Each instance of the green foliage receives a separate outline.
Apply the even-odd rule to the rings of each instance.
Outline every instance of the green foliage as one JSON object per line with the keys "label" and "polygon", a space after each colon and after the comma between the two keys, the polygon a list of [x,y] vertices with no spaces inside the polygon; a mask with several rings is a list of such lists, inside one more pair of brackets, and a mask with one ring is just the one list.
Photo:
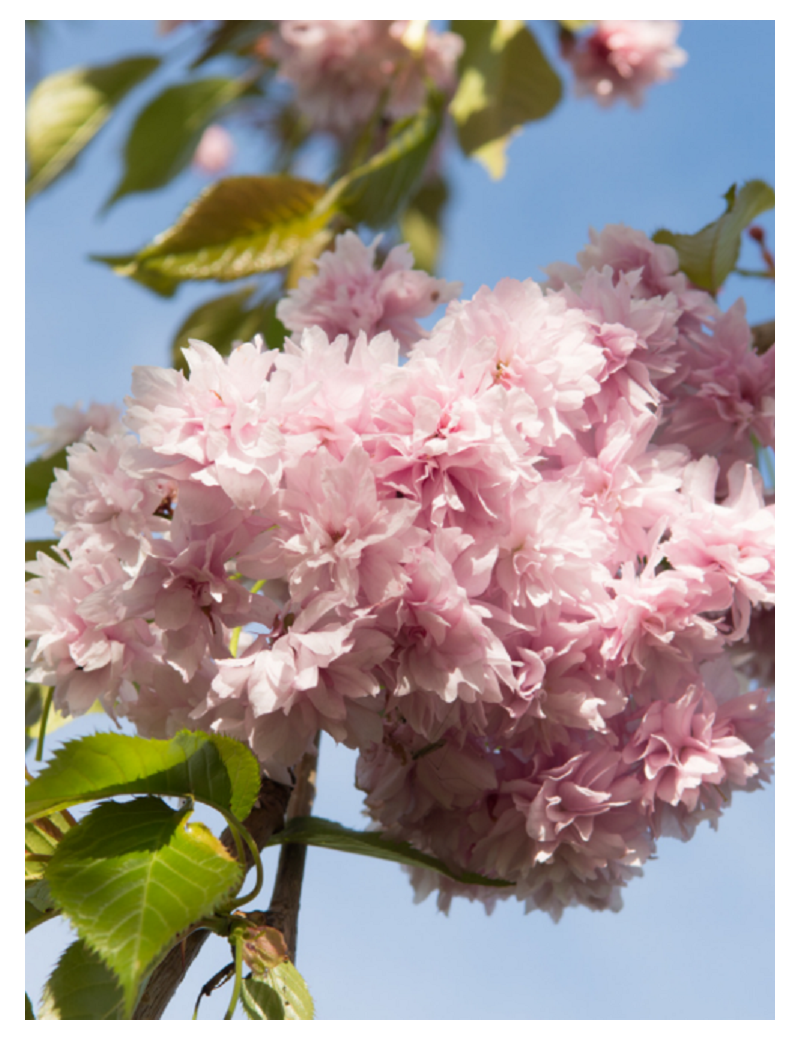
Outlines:
{"label": "green foliage", "polygon": [[32,1004],[28,995],[26,991],[25,996],[25,1020],[35,1020],[36,1016],[34,1015],[33,1010]]}
{"label": "green foliage", "polygon": [[249,1019],[254,1020],[312,1020],[314,1016],[314,1003],[301,975],[290,961],[285,962],[271,969],[262,977],[249,975],[243,979],[240,995],[240,1001]]}
{"label": "green foliage", "polygon": [[289,821],[284,829],[273,836],[267,844],[272,845],[299,843],[382,859],[411,866],[426,867],[464,884],[477,884],[495,887],[508,887],[511,883],[503,880],[489,879],[471,872],[454,872],[441,861],[432,856],[419,852],[406,842],[389,840],[374,832],[362,832],[350,830],[334,822],[314,817],[296,817]]}
{"label": "green foliage", "polygon": [[276,302],[272,300],[260,301],[251,306],[247,306],[255,291],[255,286],[249,286],[236,292],[212,299],[196,308],[184,321],[173,339],[171,353],[173,366],[187,374],[188,366],[181,350],[187,346],[190,339],[196,339],[211,344],[224,356],[228,355],[235,341],[250,342],[258,332],[262,335],[268,347],[281,348],[288,332],[275,315]]}
{"label": "green foliage", "polygon": [[67,450],[65,448],[47,458],[38,458],[27,464],[25,468],[25,513],[44,507],[50,486],[55,478],[55,469],[65,469],[67,465]]}
{"label": "green foliage", "polygon": [[115,733],[95,734],[66,744],[58,749],[46,768],[26,787],[26,819],[33,819],[74,804],[120,795],[146,794],[194,798],[242,821],[253,807],[260,787],[260,772],[256,758],[244,745],[230,737],[183,730],[170,740],[152,740]]}
{"label": "green foliage", "polygon": [[400,225],[402,239],[409,244],[415,259],[415,266],[425,270],[432,274],[436,274],[442,239],[441,225],[449,194],[447,184],[441,176],[437,176],[425,182],[415,195],[402,215]]}
{"label": "green foliage", "polygon": [[465,154],[480,159],[494,178],[503,177],[506,165],[505,150],[511,135],[526,123],[543,118],[558,104],[562,93],[561,80],[547,60],[534,36],[523,22],[514,20],[497,21],[453,21],[450,27],[465,39],[465,48],[459,64],[460,81],[449,110],[456,121],[459,142]]}
{"label": "green foliage", "polygon": [[124,256],[94,256],[95,260],[106,263],[119,275],[133,278],[162,295],[172,295],[178,282],[191,279],[228,281],[280,268],[289,263],[306,245],[308,240],[323,229],[333,212],[332,205],[318,205],[326,190],[319,184],[287,176],[243,176],[222,179],[207,189],[191,203],[174,225],[137,253]]}
{"label": "green foliage", "polygon": [[45,986],[40,1007],[40,1018],[62,1020],[118,1020],[124,1018],[124,994],[116,976],[84,941],[79,939],[71,944],[64,952]]}
{"label": "green foliage", "polygon": [[419,183],[442,124],[444,100],[440,94],[431,91],[426,103],[418,112],[394,125],[385,148],[337,182],[331,190],[331,197],[354,222],[366,224],[373,228],[385,227],[395,221]]}
{"label": "green foliage", "polygon": [[167,184],[185,168],[191,160],[203,132],[219,113],[248,89],[248,84],[243,80],[215,77],[171,86],[156,97],[140,112],[127,139],[124,152],[124,172],[120,182],[105,205],[106,209],[128,194],[155,190]]}
{"label": "green foliage", "polygon": [[26,187],[26,201],[50,184],[63,172],[106,122],[117,104],[129,91],[157,68],[160,59],[142,55],[104,66],[74,68],[51,75],[40,82],[31,93],[26,109],[26,149],[28,164]]}
{"label": "green foliage", "polygon": [[42,880],[36,881],[26,881],[25,892],[25,930],[26,934],[40,924],[57,916],[60,912],[53,899],[46,881]]}
{"label": "green foliage", "polygon": [[207,42],[200,55],[191,63],[190,68],[194,69],[199,67],[211,58],[224,54],[248,54],[256,40],[272,27],[274,23],[267,21],[259,21],[237,20],[235,21],[222,21],[211,31]]}
{"label": "green foliage", "polygon": [[734,269],[738,260],[743,232],[756,216],[775,207],[775,190],[762,180],[752,180],[745,183],[738,192],[735,184],[725,193],[726,209],[722,216],[695,234],[676,234],[665,229],[658,230],[652,237],[655,242],[672,246],[678,253],[680,268],[695,285],[712,293],[716,292]]}
{"label": "green foliage", "polygon": [[55,901],[68,916],[78,933],[115,973],[123,988],[125,1017],[132,1014],[141,983],[161,953],[188,927],[221,907],[242,882],[242,867],[202,823],[185,824],[186,810],[174,811],[158,798],[146,797],[123,803],[106,802],[98,806],[63,838],[44,873]]}

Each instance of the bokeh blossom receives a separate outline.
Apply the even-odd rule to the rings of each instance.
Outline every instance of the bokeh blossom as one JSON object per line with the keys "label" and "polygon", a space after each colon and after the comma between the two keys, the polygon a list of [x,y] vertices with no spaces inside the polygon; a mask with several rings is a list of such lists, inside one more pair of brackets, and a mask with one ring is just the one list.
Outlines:
{"label": "bokeh blossom", "polygon": [[645,90],[655,83],[671,78],[674,69],[684,65],[687,59],[686,52],[675,44],[680,30],[679,23],[671,21],[596,21],[590,34],[577,40],[570,39],[564,48],[564,55],[571,64],[575,78],[576,93],[580,96],[592,96],[604,107],[623,97],[636,108],[642,103]]}

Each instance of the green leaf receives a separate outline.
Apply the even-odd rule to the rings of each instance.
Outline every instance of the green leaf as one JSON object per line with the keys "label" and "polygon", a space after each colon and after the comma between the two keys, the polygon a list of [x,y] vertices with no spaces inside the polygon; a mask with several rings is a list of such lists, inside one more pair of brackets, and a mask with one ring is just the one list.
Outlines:
{"label": "green leaf", "polygon": [[447,184],[440,175],[424,183],[403,213],[400,223],[402,237],[410,246],[415,259],[415,266],[435,275],[442,241],[441,226],[442,216],[449,194]]}
{"label": "green leaf", "polygon": [[450,27],[464,38],[465,48],[459,63],[460,82],[449,109],[456,122],[459,141],[465,155],[474,156],[485,164],[494,178],[502,176],[505,170],[505,148],[511,135],[526,123],[543,118],[558,104],[562,93],[561,81],[547,60],[534,36],[523,22],[514,20],[494,21],[453,21]]}
{"label": "green leaf", "polygon": [[124,1018],[124,994],[116,976],[103,962],[99,955],[91,950],[84,941],[79,939],[71,944],[63,953],[45,986],[40,1007],[40,1018],[63,1020],[119,1020]]}
{"label": "green leaf", "polygon": [[189,164],[204,131],[220,112],[247,89],[247,82],[218,77],[170,86],[144,108],[134,123],[124,149],[124,174],[103,208],[107,209],[125,195],[155,190],[167,184]]}
{"label": "green leaf", "polygon": [[213,279],[227,281],[281,268],[302,250],[308,239],[320,232],[334,212],[333,198],[319,204],[326,192],[322,185],[288,176],[243,176],[222,179],[206,189],[188,206],[175,225],[137,253],[124,256],[93,256],[96,261],[107,263],[119,275],[132,278],[165,295],[172,295],[177,281]]}
{"label": "green leaf", "polygon": [[336,182],[331,189],[330,198],[335,199],[352,220],[377,228],[387,226],[395,220],[413,194],[424,172],[430,154],[442,126],[444,102],[441,94],[430,92],[426,103],[417,113],[394,125],[386,148]]}
{"label": "green leaf", "polygon": [[199,57],[191,63],[190,68],[194,69],[200,66],[210,59],[221,54],[232,53],[243,55],[250,54],[254,45],[260,37],[267,33],[274,27],[274,23],[267,21],[258,21],[238,20],[236,21],[223,21],[211,32],[206,45]]}
{"label": "green leaf", "polygon": [[25,895],[25,934],[40,924],[58,915],[60,911],[56,906],[46,882],[42,879],[38,881],[26,882]]}
{"label": "green leaf", "polygon": [[26,991],[25,996],[25,1020],[35,1020],[36,1016],[34,1015],[33,1010],[32,1004],[28,995]]}
{"label": "green leaf", "polygon": [[495,887],[508,887],[513,883],[496,879],[489,879],[471,872],[454,872],[441,861],[432,856],[420,852],[407,842],[386,839],[376,832],[362,832],[350,830],[334,822],[314,817],[295,817],[288,822],[283,830],[272,836],[267,845],[276,845],[298,843],[383,859],[411,866],[426,867],[464,884],[477,884]]}
{"label": "green leaf", "polygon": [[48,458],[38,458],[27,464],[25,468],[25,513],[44,507],[50,486],[55,478],[55,469],[67,469],[67,449],[64,448]]}
{"label": "green leaf", "polygon": [[59,176],[96,134],[110,116],[115,105],[136,85],[157,68],[160,59],[150,56],[131,58],[104,66],[75,68],[53,74],[41,81],[31,93],[26,110],[26,147],[28,162],[28,177],[26,183],[26,201],[42,190]]}
{"label": "green leaf", "polygon": [[185,823],[186,811],[174,811],[158,798],[146,797],[125,803],[105,802],[94,809],[63,839],[47,867],[45,875],[54,898],[84,940],[119,977],[125,997],[125,1018],[132,1014],[140,984],[161,953],[190,925],[220,908],[241,883],[244,871],[203,823]]}
{"label": "green leaf", "polygon": [[154,740],[114,733],[95,734],[67,743],[57,750],[45,769],[26,788],[26,819],[32,819],[71,805],[118,795],[148,794],[192,798],[243,820],[253,807],[260,788],[260,770],[257,760],[245,745],[230,737],[183,730],[170,740]]}
{"label": "green leaf", "polygon": [[745,183],[737,193],[735,184],[724,195],[727,205],[723,215],[694,234],[677,234],[661,228],[653,236],[653,241],[672,246],[678,253],[680,268],[695,285],[714,294],[734,269],[738,260],[742,233],[755,217],[775,206],[775,190],[762,180],[752,180]]}
{"label": "green leaf", "polygon": [[208,301],[197,308],[187,317],[174,337],[172,345],[172,366],[188,374],[188,366],[182,352],[192,338],[211,344],[223,356],[228,356],[234,341],[251,342],[256,334],[261,334],[270,348],[281,348],[284,339],[289,333],[275,315],[276,300],[262,301],[251,307],[246,306],[256,289],[253,285],[242,290]]}
{"label": "green leaf", "polygon": [[25,827],[25,871],[26,881],[37,881],[43,877],[47,859],[52,857],[65,835],[75,826],[75,821],[68,812],[55,812],[26,822]]}
{"label": "green leaf", "polygon": [[315,1017],[313,1000],[301,975],[289,960],[281,964],[268,970],[264,976],[258,977],[250,975],[243,979],[240,1000],[249,1019],[256,1020],[311,1020]]}
{"label": "green leaf", "polygon": [[252,974],[243,978],[240,994],[240,1001],[248,1018],[252,1020],[283,1020],[287,1017],[284,1012],[284,1003],[281,997],[268,981],[257,979]]}

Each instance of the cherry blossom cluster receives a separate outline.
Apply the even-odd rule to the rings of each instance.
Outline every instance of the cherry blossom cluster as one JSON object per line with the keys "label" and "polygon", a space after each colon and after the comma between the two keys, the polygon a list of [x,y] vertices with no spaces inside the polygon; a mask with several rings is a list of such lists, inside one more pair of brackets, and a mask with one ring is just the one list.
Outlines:
{"label": "cherry blossom cluster", "polygon": [[413,114],[425,101],[428,80],[445,93],[451,93],[456,84],[456,65],[463,48],[463,39],[455,33],[434,31],[426,22],[359,20],[300,21],[284,20],[266,41],[266,56],[278,61],[278,76],[291,82],[296,89],[298,107],[316,129],[347,135],[370,120],[380,103],[385,115],[394,120]]}
{"label": "cherry blossom cluster", "polygon": [[[185,351],[190,371],[137,367],[121,430],[90,430],[74,445],[49,494],[60,561],[40,553],[27,586],[28,678],[53,686],[56,707],[78,715],[98,700],[112,716],[128,716],[145,736],[165,737],[184,727],[227,733],[247,743],[274,779],[285,782],[319,730],[359,751],[357,782],[374,825],[461,870],[514,882],[507,890],[460,885],[423,870],[412,872],[419,898],[436,888],[442,908],[457,894],[487,902],[511,895],[558,918],[565,905],[618,908],[621,889],[653,853],[660,835],[690,837],[700,820],[715,820],[735,789],[752,790],[769,777],[773,710],[767,689],[774,596],[774,506],[766,501],[755,450],[774,441],[774,349],[756,354],[741,303],[724,312],[679,272],[675,252],[628,228],[616,225],[594,234],[575,265],[554,264],[547,284],[507,279],[460,302],[453,285],[410,270],[409,254],[392,249],[381,265],[376,246],[346,235],[280,308],[291,335],[280,352],[244,342],[227,357],[197,340]],[[448,311],[428,334],[415,321],[449,299]]]}
{"label": "cherry blossom cluster", "polygon": [[562,43],[563,55],[571,64],[575,78],[576,95],[593,97],[604,108],[624,98],[634,107],[639,107],[644,99],[644,91],[655,83],[670,79],[675,69],[685,64],[688,54],[675,43],[680,31],[680,23],[673,21],[645,20],[607,20],[594,23],[592,31],[581,39],[566,35]]}

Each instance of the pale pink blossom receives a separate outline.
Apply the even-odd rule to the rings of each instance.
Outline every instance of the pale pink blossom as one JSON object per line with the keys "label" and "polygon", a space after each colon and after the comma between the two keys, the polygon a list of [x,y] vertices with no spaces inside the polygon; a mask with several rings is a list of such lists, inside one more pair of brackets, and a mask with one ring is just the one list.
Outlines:
{"label": "pale pink blossom", "polygon": [[62,405],[55,406],[53,413],[56,423],[53,427],[37,426],[30,427],[37,436],[31,443],[32,447],[43,447],[42,457],[47,458],[55,454],[63,448],[79,440],[90,430],[110,436],[123,431],[120,421],[120,411],[115,405],[92,403],[84,410],[80,402],[71,407]]}
{"label": "pale pink blossom", "polygon": [[420,46],[414,38],[415,27],[404,21],[337,20],[311,21],[282,21],[270,44],[270,55],[277,59],[279,76],[292,82],[297,92],[297,105],[316,128],[347,134],[372,116],[385,93],[385,113],[394,120],[418,111],[426,96],[426,78],[430,78],[441,91],[450,92],[455,84],[456,63],[463,47],[462,37],[452,33],[438,33],[429,27],[423,28]]}
{"label": "pale pink blossom", "polygon": [[675,703],[655,702],[647,710],[631,741],[623,750],[623,760],[628,763],[641,762],[644,776],[640,797],[646,806],[652,806],[657,798],[674,806],[682,801],[690,811],[696,807],[701,785],[713,785],[731,779],[740,784],[759,770],[753,762],[744,761],[753,749],[739,737],[731,720],[731,709],[720,719],[712,696],[701,687],[691,686]]}
{"label": "pale pink blossom", "polygon": [[368,247],[353,231],[337,237],[333,251],[324,253],[317,261],[317,274],[300,280],[297,288],[278,304],[277,316],[290,331],[297,333],[310,326],[318,325],[331,340],[345,333],[353,342],[362,330],[370,338],[383,331],[391,332],[405,350],[426,334],[416,319],[428,316],[440,305],[456,298],[461,290],[461,284],[434,278],[423,271],[413,269],[414,261],[409,247],[404,243],[391,249],[381,265],[375,268],[380,235]]}
{"label": "pale pink blossom", "polygon": [[630,21],[598,21],[590,34],[568,47],[565,55],[571,63],[575,77],[575,86],[578,96],[592,95],[602,106],[608,106],[621,97],[637,108],[642,103],[645,89],[655,83],[671,79],[674,69],[684,65],[687,59],[687,53],[676,45],[681,24],[671,21]]}
{"label": "pale pink blossom", "polygon": [[196,169],[205,174],[214,175],[221,173],[231,165],[236,150],[230,132],[218,124],[212,124],[206,128],[195,150],[192,162]]}

